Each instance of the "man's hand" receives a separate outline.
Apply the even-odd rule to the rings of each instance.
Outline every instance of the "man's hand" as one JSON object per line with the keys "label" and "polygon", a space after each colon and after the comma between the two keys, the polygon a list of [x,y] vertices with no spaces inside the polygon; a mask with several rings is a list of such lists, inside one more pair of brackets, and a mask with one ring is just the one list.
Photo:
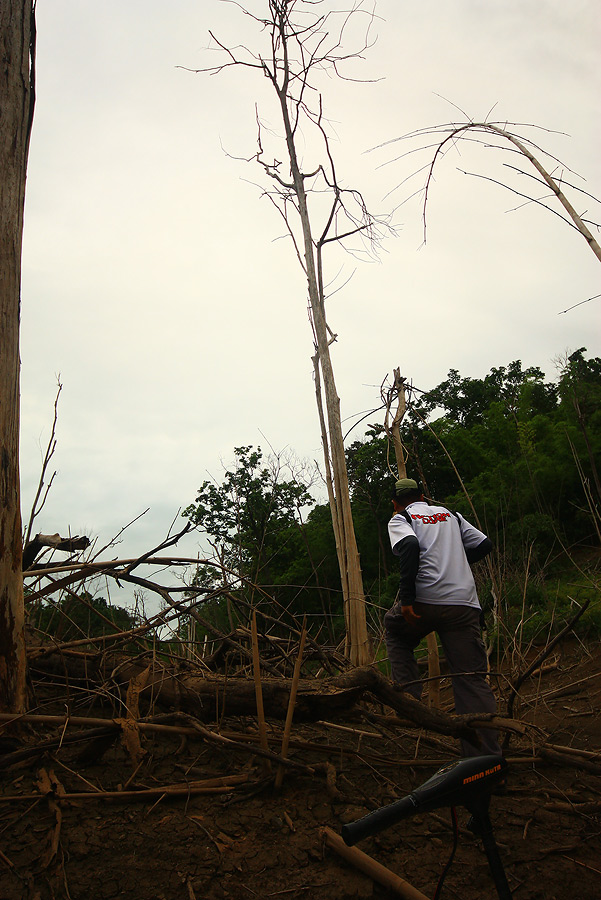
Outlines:
{"label": "man's hand", "polygon": [[401,606],[401,612],[403,617],[407,623],[411,625],[415,625],[421,617],[414,612],[413,606],[409,605],[410,606]]}

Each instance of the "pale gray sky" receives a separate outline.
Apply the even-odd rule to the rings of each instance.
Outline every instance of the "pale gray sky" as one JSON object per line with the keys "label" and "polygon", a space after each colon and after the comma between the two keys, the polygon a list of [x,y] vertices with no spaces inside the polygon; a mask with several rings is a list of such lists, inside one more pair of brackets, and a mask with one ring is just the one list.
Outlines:
{"label": "pale gray sky", "polygon": [[[257,42],[251,24],[233,5],[212,0],[103,0],[38,0],[38,90],[28,178],[22,290],[22,484],[24,517],[28,513],[50,427],[57,373],[63,382],[55,466],[59,473],[36,530],[96,534],[102,543],[148,506],[152,510],[125,538],[119,555],[139,553],[161,539],[178,509],[190,503],[208,472],[219,479],[237,444],[259,444],[317,459],[320,455],[303,276],[277,215],[253,184],[262,178],[257,168],[226,156],[251,156],[256,149],[255,100],[263,120],[280,133],[277,112],[264,79],[233,69],[215,77],[183,71],[210,65],[208,28],[229,44]],[[333,253],[329,271],[338,284],[355,275],[329,302],[329,324],[339,336],[333,361],[345,418],[379,405],[379,384],[396,365],[423,390],[435,386],[452,367],[473,378],[518,358],[554,376],[554,357],[582,346],[601,356],[600,300],[589,302],[562,316],[559,311],[599,293],[599,263],[578,234],[551,214],[532,205],[521,208],[516,196],[489,182],[464,175],[459,168],[500,179],[507,157],[478,145],[448,154],[438,169],[430,197],[428,243],[422,248],[421,206],[417,198],[397,210],[398,236],[387,241],[379,261],[364,264]],[[476,120],[485,118],[535,124],[564,134],[528,132],[531,137],[578,173],[586,190],[601,195],[601,8],[596,0],[421,0],[378,0],[377,43],[351,73],[379,83],[327,82],[323,100],[334,131],[332,146],[341,180],[362,190],[374,210],[388,210],[421,185],[417,178],[390,194],[428,157],[412,155],[390,162],[405,149],[399,143],[365,152],[412,130],[461,118],[454,104]],[[575,194],[575,206],[599,221],[599,205]],[[265,0],[248,0],[252,12],[264,11]]]}

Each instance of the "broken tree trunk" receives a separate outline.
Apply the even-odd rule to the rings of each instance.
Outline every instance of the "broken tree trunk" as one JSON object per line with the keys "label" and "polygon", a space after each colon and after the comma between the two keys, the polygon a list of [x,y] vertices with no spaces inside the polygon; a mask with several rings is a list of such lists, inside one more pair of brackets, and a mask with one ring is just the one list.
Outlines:
{"label": "broken tree trunk", "polygon": [[35,27],[32,0],[17,0],[0,4],[0,53],[2,57],[0,86],[0,306],[0,710],[22,711],[25,707],[26,659],[24,637],[24,615],[19,470],[19,345],[21,258],[26,171],[34,101],[34,49]]}
{"label": "broken tree trunk", "polygon": [[23,571],[27,570],[35,561],[40,552],[44,548],[51,548],[67,552],[74,552],[87,549],[91,542],[89,538],[85,536],[76,536],[67,538],[63,538],[58,533],[51,535],[40,534],[35,535],[33,539],[27,542],[23,550],[22,565]]}
{"label": "broken tree trunk", "polygon": [[[464,720],[427,707],[394,685],[374,668],[360,667],[342,675],[327,679],[303,678],[299,680],[294,710],[295,721],[329,720],[349,710],[365,696],[373,697],[419,727],[457,738],[466,737],[477,744],[479,739]],[[139,696],[141,709],[150,702],[188,712],[205,721],[224,716],[256,715],[256,693],[253,678],[175,673],[155,663]],[[90,654],[57,653],[32,662],[39,677],[40,672],[76,679],[87,679],[89,689],[93,680],[103,684],[110,680],[125,697],[130,682],[148,667],[147,661],[107,655],[102,663]],[[290,679],[266,677],[261,680],[265,717],[285,720],[288,712],[291,684]]]}
{"label": "broken tree trunk", "polygon": [[[398,475],[399,480],[407,477],[406,464],[406,455],[400,435],[400,427],[406,411],[405,379],[400,376],[400,367],[393,370],[394,378],[394,384],[389,403],[387,402],[385,429],[393,444],[394,448]],[[432,631],[427,637],[429,678],[428,701],[429,705],[439,708],[440,704],[440,661],[436,634]],[[397,400],[397,410],[390,426],[389,422],[390,408],[394,396]]]}

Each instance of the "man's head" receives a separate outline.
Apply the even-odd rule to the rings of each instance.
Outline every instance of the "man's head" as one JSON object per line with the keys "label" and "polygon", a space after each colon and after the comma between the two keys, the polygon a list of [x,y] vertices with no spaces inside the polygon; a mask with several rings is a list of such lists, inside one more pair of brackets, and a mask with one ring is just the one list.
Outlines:
{"label": "man's head", "polygon": [[400,512],[404,510],[408,504],[423,499],[423,494],[421,488],[415,480],[408,478],[404,478],[396,481],[393,491],[392,498],[393,505],[396,512]]}

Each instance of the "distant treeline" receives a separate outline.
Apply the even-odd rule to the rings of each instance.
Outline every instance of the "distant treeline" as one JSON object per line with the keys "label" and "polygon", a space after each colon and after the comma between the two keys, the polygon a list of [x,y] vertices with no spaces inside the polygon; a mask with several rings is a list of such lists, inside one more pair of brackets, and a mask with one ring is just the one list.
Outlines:
{"label": "distant treeline", "polygon": [[[463,377],[454,369],[433,391],[412,394],[401,432],[408,454],[407,473],[421,482],[427,496],[477,522],[495,543],[496,588],[509,612],[525,601],[534,621],[564,609],[595,588],[594,564],[599,562],[601,485],[597,463],[601,449],[601,358],[586,359],[584,347],[564,359],[558,381],[550,384],[538,367],[523,368],[520,360],[492,370],[482,379]],[[275,457],[265,459],[260,448],[246,446],[235,448],[235,464],[220,484],[203,482],[195,502],[183,513],[205,531],[224,564],[265,588],[280,606],[321,618],[333,634],[341,623],[340,583],[329,507],[312,500],[306,471],[299,476]],[[391,514],[394,455],[381,426],[374,425],[347,449],[352,506],[366,591],[376,617],[393,602],[397,586],[396,564],[388,543],[387,524]],[[492,583],[483,568],[478,574],[482,601],[490,605]],[[216,577],[214,570],[200,569],[197,578],[200,583],[212,584]],[[212,614],[225,617],[225,611],[217,602]]]}
{"label": "distant treeline", "polygon": [[[601,484],[597,461],[601,458],[601,358],[586,359],[584,347],[565,358],[557,382],[548,383],[538,367],[523,368],[520,360],[490,371],[483,379],[464,378],[454,369],[442,383],[427,393],[411,391],[401,435],[408,454],[407,473],[421,482],[426,496],[465,515],[490,536],[496,546],[491,568],[483,563],[476,567],[481,602],[489,610],[494,602],[507,630],[517,626],[526,637],[544,632],[550,622],[563,622],[585,597],[594,599],[580,627],[601,631],[600,573],[601,569]],[[205,481],[185,513],[205,534],[209,552],[226,569],[203,565],[196,571],[195,585],[219,591],[225,581],[238,587],[202,604],[202,616],[227,632],[248,610],[248,603],[279,618],[286,611],[307,615],[313,634],[335,642],[343,632],[340,579],[329,505],[316,502],[311,492],[319,473],[291,457],[264,456],[260,447],[242,446],[234,449],[235,461],[220,483]],[[394,454],[381,425],[371,425],[363,438],[349,445],[347,455],[352,507],[371,622],[376,624],[394,600],[398,583],[397,566],[388,542],[387,524],[392,512],[391,491],[395,478]],[[30,611],[30,623],[45,633],[67,640],[86,634],[107,634],[136,625],[138,617],[85,592],[80,603],[72,595],[44,602]],[[203,629],[194,626],[195,641],[203,638]],[[180,625],[184,638],[190,623]]]}

